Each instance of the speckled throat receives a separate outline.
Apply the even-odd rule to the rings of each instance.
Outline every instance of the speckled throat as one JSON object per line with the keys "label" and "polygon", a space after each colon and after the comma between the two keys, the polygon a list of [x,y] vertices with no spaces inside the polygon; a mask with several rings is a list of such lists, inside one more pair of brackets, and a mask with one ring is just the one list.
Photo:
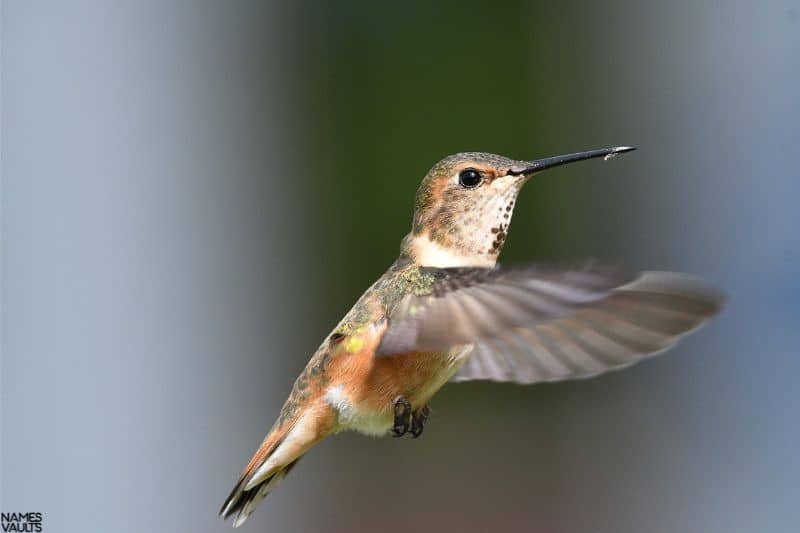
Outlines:
{"label": "speckled throat", "polygon": [[426,178],[417,195],[416,209],[412,231],[403,241],[402,251],[416,263],[425,266],[447,267],[468,266],[494,266],[506,239],[517,196],[528,177],[505,175],[505,170],[518,162],[504,158],[500,161],[493,160],[491,166],[482,167],[473,160],[467,165],[479,168],[486,177],[480,186],[474,189],[466,189],[457,185],[457,173],[462,166],[455,165]]}

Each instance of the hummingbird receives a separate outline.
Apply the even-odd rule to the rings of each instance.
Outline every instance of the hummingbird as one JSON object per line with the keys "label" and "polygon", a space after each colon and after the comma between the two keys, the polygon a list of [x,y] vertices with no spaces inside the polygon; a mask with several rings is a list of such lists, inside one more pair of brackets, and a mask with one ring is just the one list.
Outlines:
{"label": "hummingbird", "polygon": [[543,170],[592,158],[608,159],[635,148],[615,146],[524,162],[489,153],[467,152],[445,157],[430,169],[417,190],[411,231],[401,241],[400,254],[385,273],[365,292],[315,352],[298,378],[269,433],[252,457],[219,512],[224,520],[234,515],[233,527],[239,527],[309,449],[328,436],[349,429],[373,436],[420,437],[430,414],[428,402],[445,383],[478,380],[527,384],[591,377],[628,366],[671,347],[683,336],[714,316],[723,305],[723,294],[701,279],[687,274],[651,271],[636,273],[588,262],[571,266],[532,265],[512,267],[497,266],[497,260],[507,236],[515,202],[522,187]]}

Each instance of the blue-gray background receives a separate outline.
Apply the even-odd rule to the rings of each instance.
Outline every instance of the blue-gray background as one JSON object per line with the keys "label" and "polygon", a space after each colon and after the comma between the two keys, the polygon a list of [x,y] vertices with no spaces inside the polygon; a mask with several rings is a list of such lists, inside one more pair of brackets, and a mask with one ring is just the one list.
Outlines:
{"label": "blue-gray background", "polygon": [[325,334],[393,257],[410,221],[413,192],[426,169],[448,152],[482,150],[529,158],[616,144],[636,144],[640,151],[608,163],[590,162],[550,172],[529,185],[519,202],[503,261],[590,257],[701,274],[727,290],[730,305],[718,319],[669,355],[594,381],[527,387],[475,384],[448,387],[435,399],[430,427],[419,441],[337,436],[313,450],[245,526],[247,531],[318,531],[777,532],[797,531],[800,471],[797,377],[800,373],[800,179],[800,5],[794,1],[744,2],[452,2],[445,5],[302,2],[23,2],[2,2],[2,511],[42,511],[47,532],[225,531],[215,512],[276,414],[293,380]]}

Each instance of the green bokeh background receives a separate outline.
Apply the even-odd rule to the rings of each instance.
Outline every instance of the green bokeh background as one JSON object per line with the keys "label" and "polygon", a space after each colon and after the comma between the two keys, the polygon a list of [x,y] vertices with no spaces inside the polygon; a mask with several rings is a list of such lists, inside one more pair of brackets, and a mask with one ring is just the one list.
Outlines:
{"label": "green bokeh background", "polygon": [[[308,161],[303,161],[311,220],[320,220],[333,231],[314,241],[314,249],[336,273],[346,273],[332,290],[334,295],[351,298],[360,292],[366,279],[375,278],[395,256],[400,238],[409,230],[413,196],[422,176],[440,157],[460,151],[487,151],[528,159],[609,144],[635,143],[632,127],[613,120],[614,113],[628,113],[625,91],[609,99],[610,86],[601,80],[626,74],[624,62],[610,58],[624,56],[624,43],[593,49],[596,44],[607,44],[603,18],[612,23],[619,16],[600,8],[577,9],[579,5],[548,8],[523,2],[497,4],[459,3],[417,6],[357,3],[305,6],[300,44],[303,56],[297,75],[304,104]],[[605,224],[588,205],[596,194],[615,190],[607,178],[614,171],[599,166],[565,168],[537,182],[523,197],[503,260],[520,261],[586,251],[564,243],[563,234],[575,237],[587,226],[600,235]],[[595,183],[576,179],[590,172]],[[595,254],[606,249],[602,244],[587,250]]]}

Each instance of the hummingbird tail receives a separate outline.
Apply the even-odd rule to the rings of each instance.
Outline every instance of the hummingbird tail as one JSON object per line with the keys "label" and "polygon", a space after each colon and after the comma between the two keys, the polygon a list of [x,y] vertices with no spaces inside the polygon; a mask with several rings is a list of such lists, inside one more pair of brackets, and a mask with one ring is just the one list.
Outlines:
{"label": "hummingbird tail", "polygon": [[223,518],[226,519],[235,514],[236,516],[233,522],[233,527],[236,528],[243,524],[261,502],[289,472],[299,460],[298,458],[273,474],[266,479],[250,489],[245,489],[243,480],[236,485],[227,499],[220,512]]}
{"label": "hummingbird tail", "polygon": [[313,409],[306,409],[304,414],[291,421],[283,423],[276,423],[250,461],[220,510],[219,514],[226,519],[236,514],[232,527],[238,527],[244,523],[260,503],[290,471],[303,455],[315,444],[327,435],[327,427],[328,413]]}

